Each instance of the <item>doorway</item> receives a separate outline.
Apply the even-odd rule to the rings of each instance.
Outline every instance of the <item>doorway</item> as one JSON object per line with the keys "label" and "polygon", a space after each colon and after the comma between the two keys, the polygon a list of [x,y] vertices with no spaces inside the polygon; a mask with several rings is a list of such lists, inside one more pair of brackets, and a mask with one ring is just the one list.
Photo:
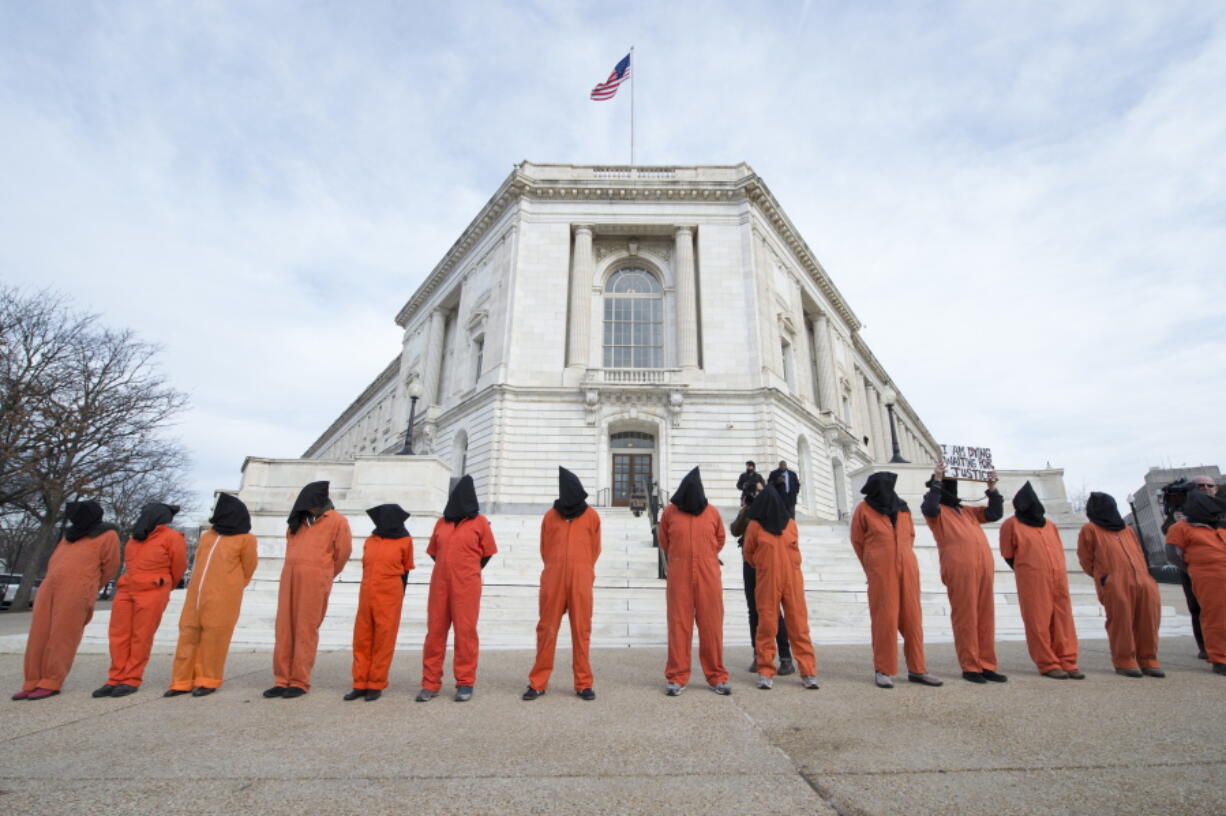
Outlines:
{"label": "doorway", "polygon": [[632,431],[613,433],[610,438],[612,470],[611,489],[611,505],[617,507],[627,507],[632,494],[650,488],[654,472],[653,463],[654,437],[648,433]]}

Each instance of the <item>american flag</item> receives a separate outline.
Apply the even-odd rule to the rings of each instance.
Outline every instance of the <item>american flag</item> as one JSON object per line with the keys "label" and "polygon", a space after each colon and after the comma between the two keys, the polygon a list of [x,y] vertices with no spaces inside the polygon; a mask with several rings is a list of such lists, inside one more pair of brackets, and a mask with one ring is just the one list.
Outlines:
{"label": "american flag", "polygon": [[590,99],[598,101],[604,101],[614,97],[619,87],[631,74],[630,57],[628,53],[623,59],[618,62],[607,80],[599,84],[591,91]]}

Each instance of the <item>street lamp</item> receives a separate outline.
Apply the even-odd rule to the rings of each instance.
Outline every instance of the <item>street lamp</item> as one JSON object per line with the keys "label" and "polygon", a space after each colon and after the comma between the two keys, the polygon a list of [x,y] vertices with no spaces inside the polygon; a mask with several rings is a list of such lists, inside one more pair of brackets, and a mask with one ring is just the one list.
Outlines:
{"label": "street lamp", "polygon": [[897,398],[897,393],[892,386],[887,385],[882,394],[883,400],[886,406],[889,418],[892,449],[893,454],[890,460],[890,464],[905,463],[909,463],[909,461],[902,457],[896,429],[894,413],[894,408]]}
{"label": "street lamp", "polygon": [[410,414],[406,431],[404,445],[397,455],[413,455],[413,427],[415,419],[416,402],[423,396],[423,389],[419,379],[415,377],[409,383],[407,389],[407,393],[410,399]]}

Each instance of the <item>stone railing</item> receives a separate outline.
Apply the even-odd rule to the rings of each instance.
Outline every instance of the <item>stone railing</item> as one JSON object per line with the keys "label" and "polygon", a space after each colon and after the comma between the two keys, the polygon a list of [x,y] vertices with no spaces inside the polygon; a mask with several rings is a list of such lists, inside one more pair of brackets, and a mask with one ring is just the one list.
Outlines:
{"label": "stone railing", "polygon": [[680,369],[603,368],[605,369],[588,369],[583,382],[591,384],[652,385],[668,385],[673,384]]}

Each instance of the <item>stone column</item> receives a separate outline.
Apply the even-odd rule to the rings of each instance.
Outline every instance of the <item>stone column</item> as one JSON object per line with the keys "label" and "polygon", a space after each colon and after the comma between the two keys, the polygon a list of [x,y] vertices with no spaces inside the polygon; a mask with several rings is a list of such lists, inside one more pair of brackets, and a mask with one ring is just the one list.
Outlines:
{"label": "stone column", "polygon": [[678,365],[683,369],[694,369],[698,367],[698,350],[696,288],[692,230],[688,227],[678,227],[675,234],[675,267],[677,322],[676,328]]}
{"label": "stone column", "polygon": [[427,338],[424,354],[423,391],[423,409],[441,402],[439,391],[445,324],[445,312],[440,308],[435,310],[430,314]]}
{"label": "stone column", "polygon": [[590,360],[591,314],[591,293],[594,271],[593,238],[591,225],[577,225],[575,231],[570,281],[568,349],[567,354],[567,366],[586,368]]}
{"label": "stone column", "polygon": [[814,331],[816,346],[818,389],[820,400],[819,410],[830,411],[836,417],[840,416],[838,397],[836,392],[835,371],[832,340],[830,334],[829,318],[824,314],[818,314],[814,322]]}
{"label": "stone column", "polygon": [[879,415],[881,419],[883,435],[882,435],[884,455],[882,461],[888,461],[893,455],[892,438],[891,438],[889,414],[882,399],[880,394],[878,394],[879,404]]}
{"label": "stone column", "polygon": [[883,440],[880,406],[875,388],[866,379],[865,386],[866,415],[869,423],[871,439],[871,448],[877,461],[886,461],[890,457],[882,455],[888,446],[888,440]]}

